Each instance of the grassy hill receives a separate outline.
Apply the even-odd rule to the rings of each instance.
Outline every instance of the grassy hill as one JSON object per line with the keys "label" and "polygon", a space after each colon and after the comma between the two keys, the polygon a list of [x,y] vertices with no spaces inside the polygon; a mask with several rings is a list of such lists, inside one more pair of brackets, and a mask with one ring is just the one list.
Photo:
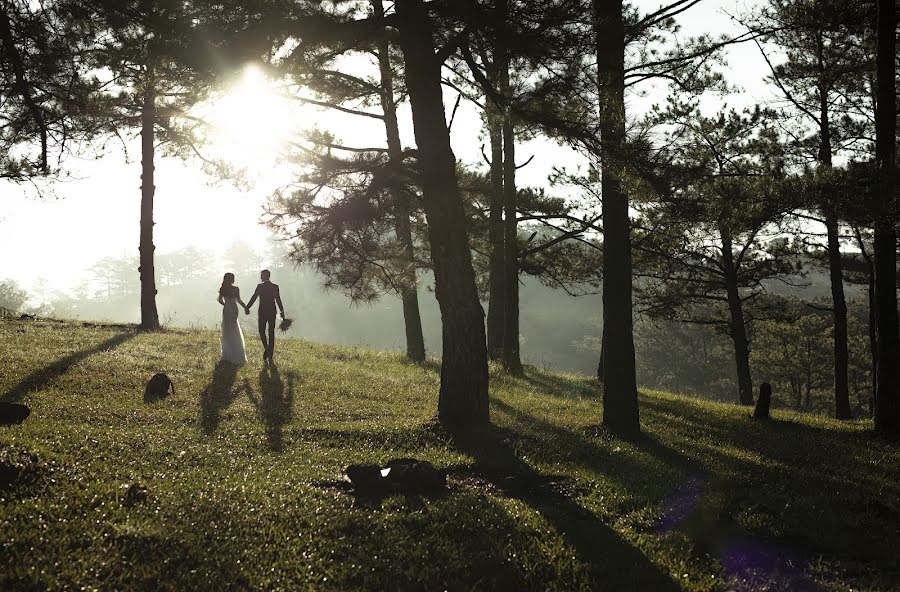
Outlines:
{"label": "grassy hill", "polygon": [[[275,369],[263,369],[258,341],[247,338],[251,363],[239,369],[218,365],[218,336],[212,332],[173,331],[142,335],[126,327],[0,320],[0,400],[27,402],[33,414],[24,424],[0,431],[0,580],[0,589],[354,589],[758,590],[897,589],[900,576],[900,446],[874,437],[867,422],[845,422],[781,412],[767,425],[750,420],[746,409],[654,392],[641,393],[643,437],[633,443],[617,440],[599,431],[600,395],[588,378],[530,370],[524,379],[512,379],[492,368],[492,432],[458,440],[446,435],[434,422],[438,378],[436,362],[422,367],[406,364],[398,354],[282,339]],[[449,493],[436,498],[395,496],[380,500],[356,500],[340,477],[347,464],[411,456],[449,469]],[[143,403],[144,381],[161,369],[175,379],[177,394],[154,404]]]}

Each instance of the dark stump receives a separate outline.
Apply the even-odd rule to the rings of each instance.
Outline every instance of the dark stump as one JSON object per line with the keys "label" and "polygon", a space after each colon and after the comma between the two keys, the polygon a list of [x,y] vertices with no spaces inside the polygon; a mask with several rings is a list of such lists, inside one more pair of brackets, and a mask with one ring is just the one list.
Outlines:
{"label": "dark stump", "polygon": [[771,385],[767,382],[763,382],[760,386],[758,399],[753,416],[756,419],[766,420],[770,418],[770,412],[772,389]]}

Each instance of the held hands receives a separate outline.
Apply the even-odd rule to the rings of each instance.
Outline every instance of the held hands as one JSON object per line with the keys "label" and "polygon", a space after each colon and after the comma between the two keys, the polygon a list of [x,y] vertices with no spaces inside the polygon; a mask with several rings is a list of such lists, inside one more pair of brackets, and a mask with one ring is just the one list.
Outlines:
{"label": "held hands", "polygon": [[244,308],[246,316],[250,314],[250,311],[249,307],[245,306]]}

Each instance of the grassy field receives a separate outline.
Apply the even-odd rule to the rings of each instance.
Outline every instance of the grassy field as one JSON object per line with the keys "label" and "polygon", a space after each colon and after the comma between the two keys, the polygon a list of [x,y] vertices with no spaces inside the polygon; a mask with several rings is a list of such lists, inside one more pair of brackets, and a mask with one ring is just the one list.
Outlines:
{"label": "grassy field", "polygon": [[[216,333],[177,331],[141,335],[128,328],[75,323],[0,321],[0,400],[29,403],[33,415],[22,425],[0,429],[0,546],[0,590],[303,589],[400,590],[540,589],[583,590],[887,590],[900,588],[900,445],[874,437],[867,422],[844,422],[783,412],[766,425],[749,419],[747,409],[654,392],[641,393],[643,437],[631,443],[611,438],[598,428],[601,410],[598,390],[589,379],[529,369],[523,379],[513,379],[492,368],[492,432],[462,439],[449,437],[434,422],[438,376],[435,361],[423,367],[406,364],[400,354],[281,340],[275,368],[263,368],[258,341],[247,339],[251,363],[239,369],[219,364]],[[449,493],[439,497],[354,498],[341,476],[347,464],[411,456],[449,469]],[[177,394],[154,404],[143,403],[144,381],[161,369],[174,378]]]}

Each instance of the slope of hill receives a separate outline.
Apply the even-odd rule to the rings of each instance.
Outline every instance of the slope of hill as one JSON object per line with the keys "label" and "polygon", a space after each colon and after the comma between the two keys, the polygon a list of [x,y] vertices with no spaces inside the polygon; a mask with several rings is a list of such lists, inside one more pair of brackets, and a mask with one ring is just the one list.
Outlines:
{"label": "slope of hill", "polygon": [[[771,589],[897,589],[900,575],[900,446],[873,437],[866,422],[845,422],[781,412],[767,425],[750,420],[746,409],[653,392],[641,394],[643,437],[631,443],[611,438],[599,430],[600,396],[590,379],[529,369],[524,379],[512,379],[492,368],[492,432],[454,439],[433,423],[438,379],[436,362],[413,367],[396,354],[282,339],[275,369],[262,367],[258,342],[248,336],[250,364],[240,369],[218,365],[218,338],[214,332],[186,331],[140,334],[124,326],[0,320],[0,400],[27,402],[33,413],[24,424],[0,429],[0,589],[287,589],[563,589],[656,590]],[[438,497],[394,496],[379,500],[355,499],[340,478],[346,465],[414,456],[449,470],[449,493]],[[143,403],[144,381],[161,369],[174,378],[177,393],[157,403]]]}

